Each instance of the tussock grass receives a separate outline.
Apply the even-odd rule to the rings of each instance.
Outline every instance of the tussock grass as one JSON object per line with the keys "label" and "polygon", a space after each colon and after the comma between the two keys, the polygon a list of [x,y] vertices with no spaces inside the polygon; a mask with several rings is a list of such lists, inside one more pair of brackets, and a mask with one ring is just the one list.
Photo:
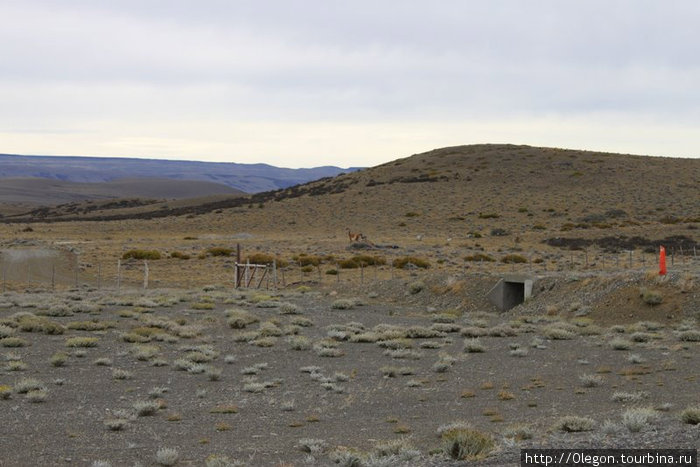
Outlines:
{"label": "tussock grass", "polygon": [[445,431],[441,435],[441,441],[442,451],[451,458],[457,460],[478,460],[487,457],[494,449],[496,445],[495,442],[491,436],[470,428],[453,428]]}
{"label": "tussock grass", "polygon": [[696,425],[700,424],[700,406],[692,406],[694,407],[689,407],[683,410],[680,414],[680,418],[682,422],[687,424]]}
{"label": "tussock grass", "polygon": [[602,376],[598,375],[585,373],[579,376],[579,381],[583,387],[596,387],[602,385],[604,380]]}
{"label": "tussock grass", "polygon": [[46,391],[47,389],[45,384],[39,380],[32,378],[21,378],[14,386],[14,391],[19,394],[25,394],[30,391],[35,390]]}
{"label": "tussock grass", "polygon": [[95,337],[72,337],[67,339],[65,344],[67,347],[78,348],[89,348],[98,346],[99,339]]}
{"label": "tussock grass", "polygon": [[463,351],[467,353],[482,353],[486,351],[485,347],[482,342],[478,339],[464,339],[464,346]]}
{"label": "tussock grass", "polygon": [[138,416],[150,416],[155,415],[162,405],[157,401],[143,400],[134,402],[132,407]]}
{"label": "tussock grass", "polygon": [[166,466],[173,466],[178,462],[179,458],[179,453],[176,449],[170,448],[160,448],[156,453],[156,461],[159,465]]}
{"label": "tussock grass", "polygon": [[7,348],[13,348],[24,347],[29,345],[29,341],[23,338],[19,337],[7,337],[0,339],[0,345]]}
{"label": "tussock grass", "polygon": [[609,343],[610,347],[615,350],[628,350],[633,347],[632,346],[632,342],[626,339],[620,338],[613,338]]}
{"label": "tussock grass", "polygon": [[31,403],[41,403],[46,401],[48,397],[48,392],[44,389],[34,389],[27,392],[26,396],[26,400]]}
{"label": "tussock grass", "polygon": [[555,428],[561,431],[568,432],[580,432],[589,431],[593,430],[595,424],[594,420],[588,417],[572,416],[566,416],[559,419],[555,424]]}
{"label": "tussock grass", "polygon": [[637,407],[626,410],[622,415],[622,423],[629,431],[634,433],[648,430],[652,428],[652,425],[659,417],[658,413],[651,408],[647,407]]}

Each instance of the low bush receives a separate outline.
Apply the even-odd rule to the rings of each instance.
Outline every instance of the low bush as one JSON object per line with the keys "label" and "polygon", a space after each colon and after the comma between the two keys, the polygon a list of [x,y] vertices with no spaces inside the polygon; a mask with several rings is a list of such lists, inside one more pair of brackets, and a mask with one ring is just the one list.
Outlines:
{"label": "low bush", "polygon": [[508,264],[522,263],[526,263],[528,262],[527,258],[521,255],[517,254],[509,254],[501,258],[501,262]]}
{"label": "low bush", "polygon": [[475,460],[482,459],[489,455],[495,447],[495,443],[492,437],[479,431],[467,428],[455,428],[443,432],[441,436],[443,452],[451,458],[457,460]]}
{"label": "low bush", "polygon": [[161,253],[156,250],[151,250],[133,249],[126,252],[122,255],[122,259],[129,260],[127,259],[146,260],[157,260],[161,259]]}
{"label": "low bush", "polygon": [[398,258],[393,261],[393,267],[401,269],[406,269],[412,267],[424,269],[430,268],[430,264],[428,260],[410,256]]}
{"label": "low bush", "polygon": [[226,257],[231,256],[232,252],[233,254],[233,249],[225,247],[211,247],[206,250],[206,254],[207,254],[214,257]]}

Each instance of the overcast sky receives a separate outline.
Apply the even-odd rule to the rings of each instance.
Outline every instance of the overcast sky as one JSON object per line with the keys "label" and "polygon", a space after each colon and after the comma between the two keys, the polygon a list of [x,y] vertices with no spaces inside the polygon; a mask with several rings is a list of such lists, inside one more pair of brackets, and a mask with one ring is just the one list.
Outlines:
{"label": "overcast sky", "polygon": [[250,0],[113,0],[0,0],[0,153],[114,156],[266,163],[285,167],[338,166],[369,166],[443,146],[480,143],[510,143],[668,156],[700,157],[700,3],[696,0],[479,0],[353,0]]}

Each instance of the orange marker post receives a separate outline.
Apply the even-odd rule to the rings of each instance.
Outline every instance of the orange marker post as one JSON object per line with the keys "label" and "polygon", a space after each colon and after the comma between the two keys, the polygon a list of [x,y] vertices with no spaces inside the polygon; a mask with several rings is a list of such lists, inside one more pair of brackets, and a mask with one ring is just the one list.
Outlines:
{"label": "orange marker post", "polygon": [[662,246],[660,246],[659,263],[659,275],[666,275],[667,271],[666,266],[666,257],[665,248]]}

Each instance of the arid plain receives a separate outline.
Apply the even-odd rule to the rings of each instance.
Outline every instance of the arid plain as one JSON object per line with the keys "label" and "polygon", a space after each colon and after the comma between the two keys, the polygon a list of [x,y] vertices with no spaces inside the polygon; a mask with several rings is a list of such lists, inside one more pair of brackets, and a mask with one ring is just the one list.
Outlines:
{"label": "arid plain", "polygon": [[[4,367],[0,370],[1,408],[8,435],[0,439],[2,465],[416,465],[517,465],[520,447],[606,447],[697,448],[700,443],[698,398],[700,319],[698,240],[700,168],[699,160],[645,157],[509,145],[481,145],[439,149],[368,169],[282,190],[241,197],[219,195],[206,199],[147,202],[131,200],[69,203],[23,214],[7,209],[0,225],[4,292],[0,297],[0,335]],[[485,296],[502,276],[515,273],[533,278],[533,296],[511,310],[499,311]],[[233,289],[237,245],[244,261],[275,262],[277,270],[249,289]],[[658,275],[659,246],[666,247],[668,275]],[[364,233],[367,242],[350,243],[347,230]],[[34,250],[59,252],[45,257],[25,253]]]}

